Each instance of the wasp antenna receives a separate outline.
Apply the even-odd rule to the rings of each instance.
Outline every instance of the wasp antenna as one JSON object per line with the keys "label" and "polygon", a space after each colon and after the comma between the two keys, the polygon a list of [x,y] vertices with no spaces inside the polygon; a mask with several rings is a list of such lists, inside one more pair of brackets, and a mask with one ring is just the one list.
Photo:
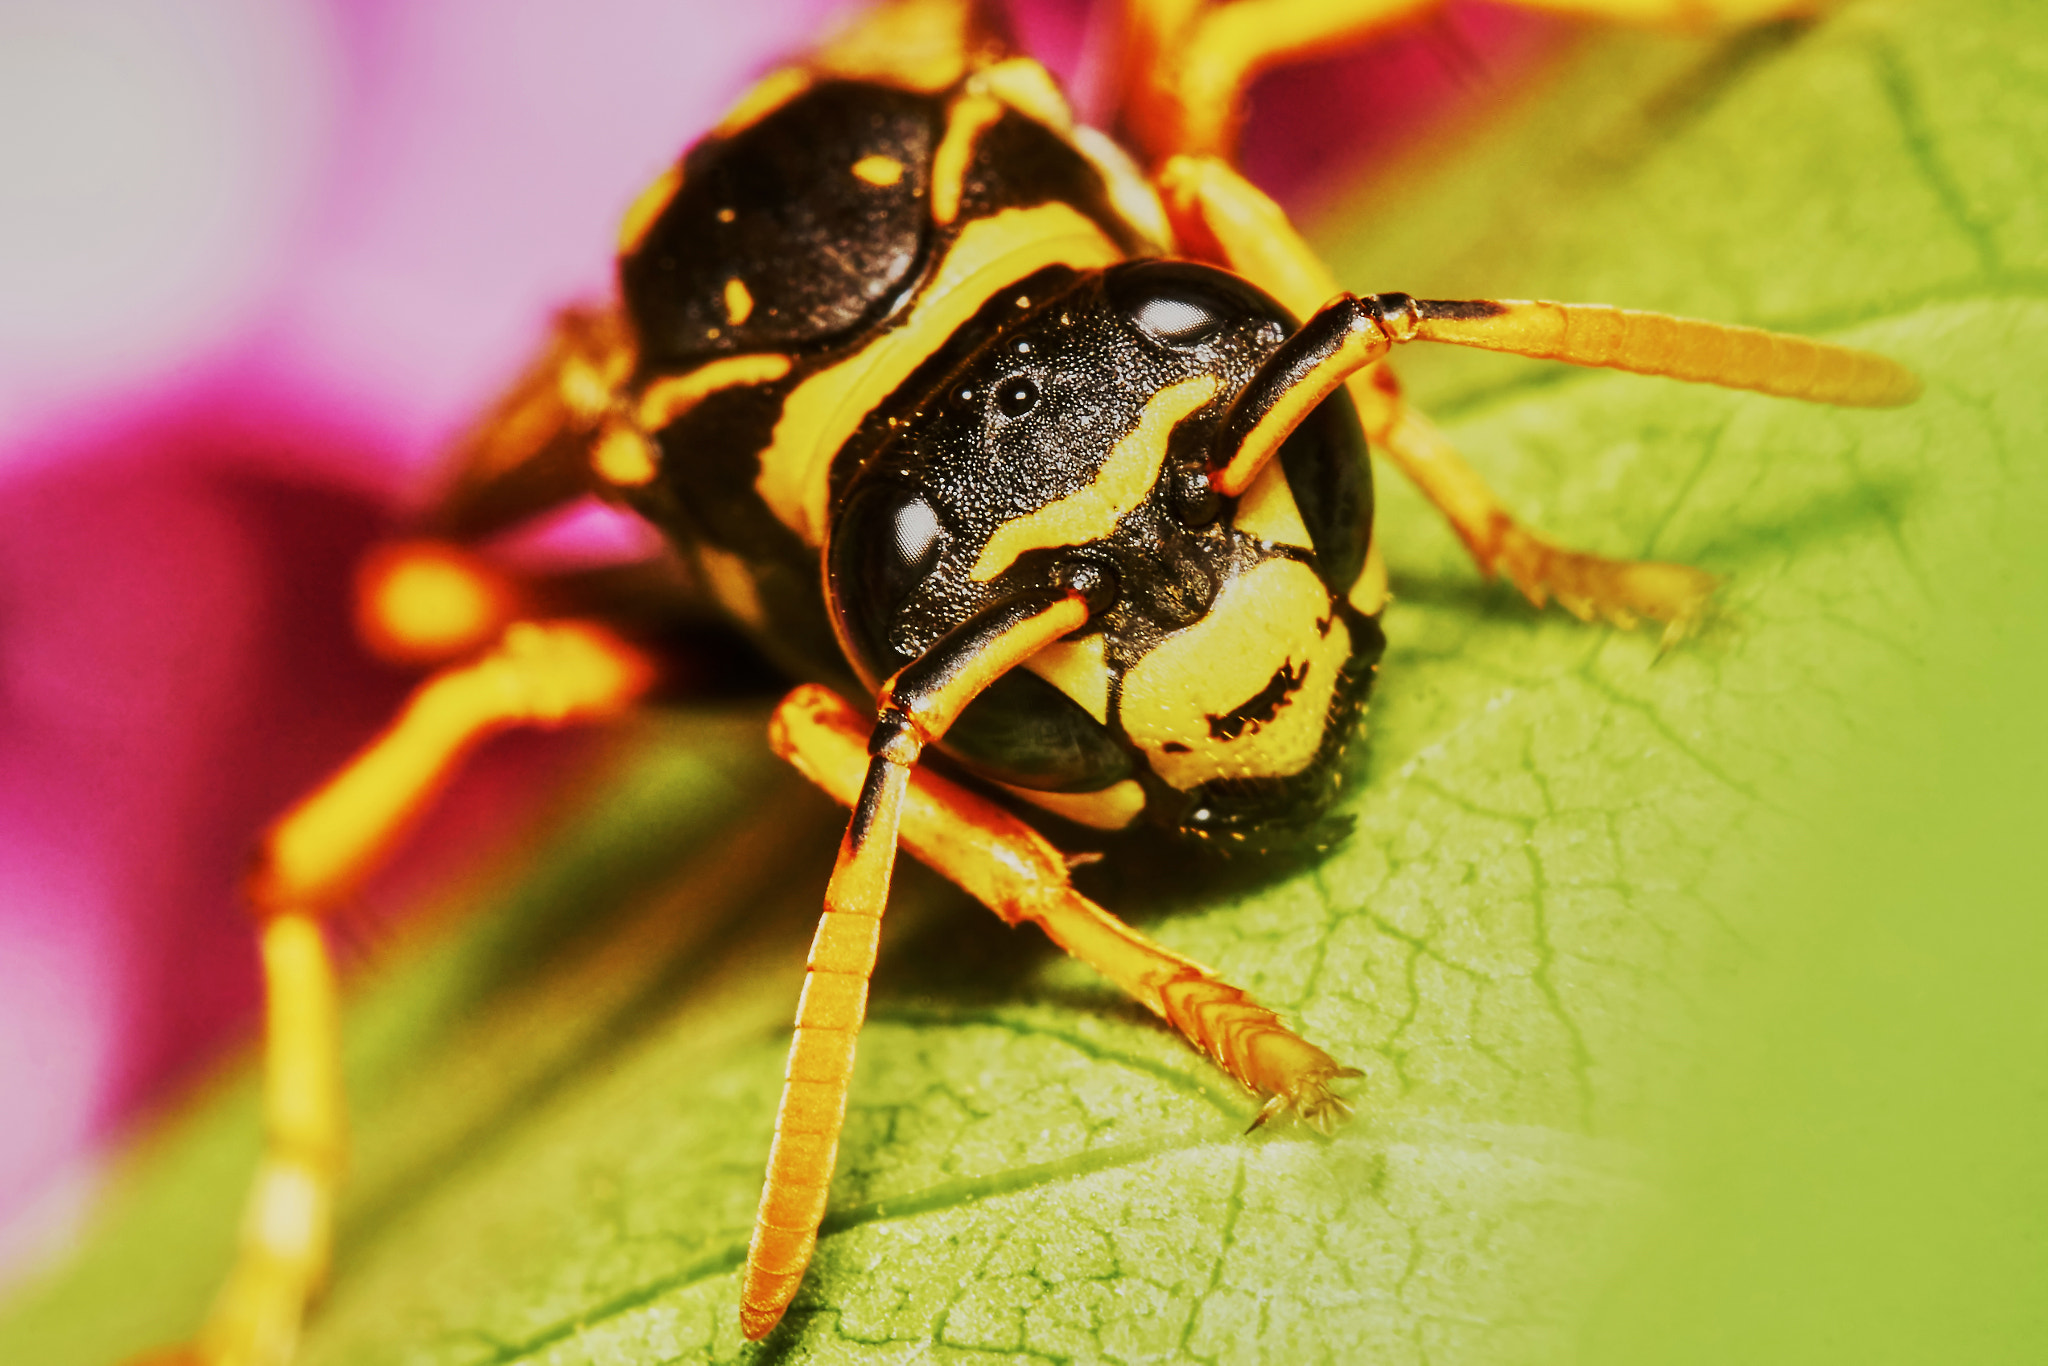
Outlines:
{"label": "wasp antenna", "polygon": [[1886,407],[1910,403],[1921,393],[1921,381],[1908,368],[1882,355],[1771,331],[1601,305],[1512,300],[1418,301],[1382,294],[1380,301],[1405,300],[1417,318],[1411,339],[1441,342],[1581,365],[1617,369],[1839,406]]}
{"label": "wasp antenna", "polygon": [[1210,482],[1215,491],[1227,497],[1242,494],[1303,419],[1353,375],[1382,359],[1395,343],[1412,331],[1413,317],[1388,317],[1381,301],[1406,296],[1374,296],[1365,300],[1346,294],[1323,307],[1266,359],[1226,412],[1210,460]]}
{"label": "wasp antenna", "polygon": [[1505,300],[1417,300],[1400,292],[1361,297],[1345,294],[1328,303],[1269,357],[1224,415],[1210,463],[1210,485],[1223,496],[1241,495],[1302,420],[1354,374],[1381,360],[1395,344],[1423,340],[1487,349],[1587,366],[1612,368],[1840,406],[1894,407],[1917,399],[1923,386],[1908,368],[1882,355],[1781,333],[1608,306]]}
{"label": "wasp antenna", "polygon": [[756,1341],[775,1328],[796,1293],[815,1246],[826,1203],[852,1069],[896,853],[903,796],[923,747],[941,738],[966,705],[1002,675],[1041,648],[1085,625],[1090,613],[1086,585],[1031,590],[1000,601],[957,627],[883,685],[878,700],[878,718],[869,743],[870,762],[838,853],[806,972],[765,1181],[746,1267],[740,1308],[743,1333]]}

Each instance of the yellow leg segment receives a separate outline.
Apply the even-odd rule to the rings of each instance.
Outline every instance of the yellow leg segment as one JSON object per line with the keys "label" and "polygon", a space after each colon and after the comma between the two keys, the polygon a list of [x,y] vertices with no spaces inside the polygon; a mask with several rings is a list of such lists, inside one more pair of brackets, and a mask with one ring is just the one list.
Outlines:
{"label": "yellow leg segment", "polygon": [[[928,770],[917,769],[901,799],[901,840],[915,857],[953,881],[1009,923],[1037,923],[1050,938],[1170,1024],[1251,1091],[1272,1097],[1260,1117],[1290,1107],[1322,1128],[1349,1112],[1330,1084],[1356,1073],[1288,1030],[1275,1015],[1201,965],[1157,945],[1072,888],[1065,858],[1044,837],[1006,809]],[[845,806],[857,801],[867,765],[868,719],[828,690],[808,684],[793,691],[776,712],[770,738],[775,751]]]}
{"label": "yellow leg segment", "polygon": [[[1003,673],[1088,620],[1084,596],[1071,590],[996,605],[939,647],[891,677],[881,687],[870,735],[849,752],[853,789],[845,804],[854,807],[826,893],[824,910],[808,962],[772,1148],[743,1279],[740,1314],[744,1334],[760,1340],[778,1324],[802,1281],[825,1210],[857,1043],[897,849],[904,800],[923,746],[941,737],[961,710]],[[829,691],[799,688],[797,697]]]}
{"label": "yellow leg segment", "polygon": [[643,654],[593,624],[568,622],[514,622],[494,649],[475,662],[440,672],[418,688],[391,727],[332,778],[281,818],[265,839],[250,877],[249,894],[259,908],[330,905],[394,846],[475,744],[494,732],[516,725],[550,726],[617,715],[653,682],[653,667]]}
{"label": "yellow leg segment", "polygon": [[265,1143],[246,1209],[235,1263],[194,1348],[172,1360],[215,1366],[287,1366],[307,1304],[325,1275],[331,1243],[334,1199],[344,1163],[345,1141],[335,975],[318,923],[358,880],[384,861],[477,741],[510,725],[554,725],[614,715],[631,705],[654,680],[652,664],[638,651],[591,624],[515,622],[492,651],[472,663],[445,670],[421,685],[388,730],[275,824],[262,842],[246,888],[259,922],[267,1009],[263,1081]]}
{"label": "yellow leg segment", "polygon": [[[1559,546],[1522,526],[1435,426],[1406,403],[1394,373],[1384,361],[1354,376],[1347,384],[1370,444],[1415,483],[1452,525],[1484,575],[1503,575],[1537,607],[1554,600],[1583,620],[1600,618],[1627,628],[1643,617],[1665,623],[1667,645],[1696,626],[1717,584],[1713,576],[1692,567],[1666,562],[1617,560]],[[1218,158],[1182,156],[1165,164],[1157,182],[1177,233],[1190,247],[1258,284],[1298,316],[1308,318],[1340,292],[1334,278],[1273,201]]]}
{"label": "yellow leg segment", "polygon": [[[1441,0],[1228,0],[1227,4],[1192,0],[1132,0],[1126,7],[1122,38],[1120,123],[1155,167],[1180,154],[1233,157],[1248,90],[1256,77],[1275,67],[1366,44],[1441,7]],[[1826,0],[1507,0],[1526,8],[1629,23],[1695,27],[1727,27],[1817,12]]]}
{"label": "yellow leg segment", "polygon": [[1366,42],[1435,7],[1438,0],[1245,0],[1201,6],[1152,1],[1128,24],[1124,125],[1153,165],[1179,154],[1233,156],[1247,89],[1256,76],[1273,67]]}
{"label": "yellow leg segment", "polygon": [[345,1160],[345,1125],[339,1070],[338,1004],[334,972],[318,924],[310,915],[286,913],[274,916],[262,927],[261,946],[267,1003],[264,1093],[265,1149],[246,1205],[234,1268],[218,1296],[197,1345],[199,1360],[210,1366],[280,1366],[292,1358],[304,1307],[324,1279],[331,1244],[334,1197]]}

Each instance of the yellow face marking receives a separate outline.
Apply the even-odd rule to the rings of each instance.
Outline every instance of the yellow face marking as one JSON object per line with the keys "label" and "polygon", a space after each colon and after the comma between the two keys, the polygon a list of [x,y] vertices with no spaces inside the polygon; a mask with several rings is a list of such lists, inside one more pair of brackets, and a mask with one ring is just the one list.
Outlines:
{"label": "yellow face marking", "polygon": [[934,156],[932,167],[931,206],[933,221],[941,226],[951,224],[957,216],[965,178],[975,145],[981,134],[1003,116],[1004,105],[988,94],[968,94],[955,101],[950,110],[947,129]]}
{"label": "yellow face marking", "polygon": [[1064,264],[1083,270],[1106,266],[1122,258],[1119,250],[1089,218],[1057,202],[1000,212],[967,225],[918,298],[907,321],[845,361],[807,378],[790,395],[762,460],[756,488],[771,511],[811,546],[821,546],[826,533],[830,460],[871,410],[992,297],[1045,265]]}
{"label": "yellow face marking", "polygon": [[1002,785],[1005,790],[1026,801],[1082,825],[1107,831],[1127,828],[1143,810],[1145,802],[1144,792],[1135,779],[1124,779],[1103,790],[1085,793],[1053,793]]}
{"label": "yellow face marking", "polygon": [[754,84],[741,98],[714,129],[711,136],[729,138],[752,126],[806,90],[811,84],[811,74],[800,68],[788,67],[772,71]]}
{"label": "yellow face marking", "polygon": [[[1211,780],[1289,776],[1308,766],[1320,747],[1338,673],[1350,654],[1349,634],[1319,579],[1306,565],[1292,559],[1270,559],[1227,582],[1204,617],[1164,640],[1124,674],[1119,720],[1163,780],[1184,792]],[[1292,686],[1257,706],[1283,672]]]}
{"label": "yellow face marking", "polygon": [[622,256],[630,255],[638,250],[648,230],[673,199],[682,184],[683,175],[680,163],[671,166],[644,189],[629,207],[621,222],[618,238],[618,253]]}
{"label": "yellow face marking", "polygon": [[1000,525],[983,550],[970,574],[978,583],[993,580],[1027,551],[1043,548],[1080,545],[1109,536],[1123,517],[1142,504],[1158,479],[1172,431],[1182,420],[1208,403],[1221,385],[1214,375],[1194,375],[1157,392],[1146,405],[1132,430],[1116,442],[1093,481],[1074,493]]}
{"label": "yellow face marking", "polygon": [[[640,397],[636,416],[642,431],[658,432],[714,392],[742,385],[766,383],[782,378],[791,369],[791,358],[777,354],[756,354],[724,358],[706,364],[686,374],[654,381]],[[728,285],[728,307],[731,290]]]}
{"label": "yellow face marking", "polygon": [[1237,529],[1271,544],[1290,546],[1306,550],[1314,550],[1311,537],[1302,518],[1281,464],[1278,460],[1270,460],[1240,500],[1233,524]]}
{"label": "yellow face marking", "polygon": [[651,482],[658,472],[655,453],[646,437],[629,426],[615,422],[607,425],[592,449],[592,465],[599,476],[615,486],[638,487]]}
{"label": "yellow face marking", "polygon": [[1022,666],[1050,682],[1082,707],[1099,723],[1107,724],[1109,680],[1104,637],[1098,633],[1078,640],[1062,640],[1045,647],[1026,660]]}
{"label": "yellow face marking", "polygon": [[1369,543],[1366,559],[1358,578],[1348,592],[1348,601],[1354,609],[1367,616],[1377,615],[1385,606],[1390,597],[1388,575],[1381,552],[1379,540],[1376,536]]}
{"label": "yellow face marking", "polygon": [[735,276],[726,281],[723,292],[723,301],[729,325],[737,326],[745,322],[753,311],[754,301],[744,282]]}
{"label": "yellow face marking", "polygon": [[881,154],[873,154],[862,158],[852,166],[852,175],[869,184],[879,187],[888,187],[898,184],[905,172],[903,163],[892,157]]}

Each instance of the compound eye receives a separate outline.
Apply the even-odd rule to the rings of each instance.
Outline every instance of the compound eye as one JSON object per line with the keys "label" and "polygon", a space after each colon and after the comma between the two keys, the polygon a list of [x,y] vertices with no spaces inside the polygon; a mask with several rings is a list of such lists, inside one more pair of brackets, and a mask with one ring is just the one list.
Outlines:
{"label": "compound eye", "polygon": [[1181,351],[1200,347],[1230,327],[1284,317],[1273,302],[1244,281],[1224,271],[1190,262],[1142,261],[1114,267],[1104,279],[1110,302],[1137,331],[1156,344]]}
{"label": "compound eye", "polygon": [[935,509],[918,491],[903,484],[885,481],[865,487],[850,501],[832,536],[829,570],[834,602],[872,665],[881,673],[893,672],[897,653],[889,644],[900,612],[924,579],[936,568],[951,538]]}
{"label": "compound eye", "polygon": [[1181,347],[1197,345],[1220,328],[1224,319],[1199,299],[1166,296],[1149,299],[1138,307],[1130,320],[1145,334],[1167,345]]}
{"label": "compound eye", "polygon": [[934,566],[943,547],[943,532],[936,514],[929,504],[920,497],[913,496],[896,507],[893,519],[894,542],[898,561],[908,576],[921,579]]}

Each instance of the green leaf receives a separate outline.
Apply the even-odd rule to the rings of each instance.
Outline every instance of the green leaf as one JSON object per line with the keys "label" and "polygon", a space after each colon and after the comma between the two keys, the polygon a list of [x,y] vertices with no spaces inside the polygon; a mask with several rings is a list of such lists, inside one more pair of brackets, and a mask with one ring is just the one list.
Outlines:
{"label": "green leaf", "polygon": [[[1808,332],[1898,355],[1929,381],[1916,408],[1861,414],[1459,352],[1403,357],[1412,389],[1517,510],[1569,544],[1694,562],[1729,578],[1715,629],[1659,662],[1653,640],[1534,612],[1478,578],[1438,517],[1383,474],[1381,524],[1397,593],[1344,846],[1313,867],[1263,882],[1236,869],[1200,888],[1154,865],[1104,868],[1104,900],[1294,1018],[1309,1037],[1365,1069],[1355,1121],[1331,1141],[1293,1129],[1242,1135],[1252,1102],[1086,972],[908,869],[893,907],[824,1241],[786,1327],[758,1349],[738,1338],[736,1277],[759,1184],[800,967],[836,837],[837,815],[764,757],[757,715],[660,717],[626,738],[533,863],[455,898],[478,912],[358,987],[348,1047],[359,1140],[333,1287],[305,1347],[318,1363],[943,1360],[1440,1361],[2038,1357],[2045,1015],[2036,867],[2045,730],[2039,716],[2048,270],[2048,23],[2024,0],[1860,4],[1816,25],[1713,39],[1599,32],[1465,141],[1407,165],[1320,220],[1344,279],[1358,289],[1609,301]],[[255,1140],[252,1092],[241,1080],[169,1125],[139,1153],[95,1240],[0,1322],[0,1360],[99,1362],[189,1333],[222,1266]]]}

